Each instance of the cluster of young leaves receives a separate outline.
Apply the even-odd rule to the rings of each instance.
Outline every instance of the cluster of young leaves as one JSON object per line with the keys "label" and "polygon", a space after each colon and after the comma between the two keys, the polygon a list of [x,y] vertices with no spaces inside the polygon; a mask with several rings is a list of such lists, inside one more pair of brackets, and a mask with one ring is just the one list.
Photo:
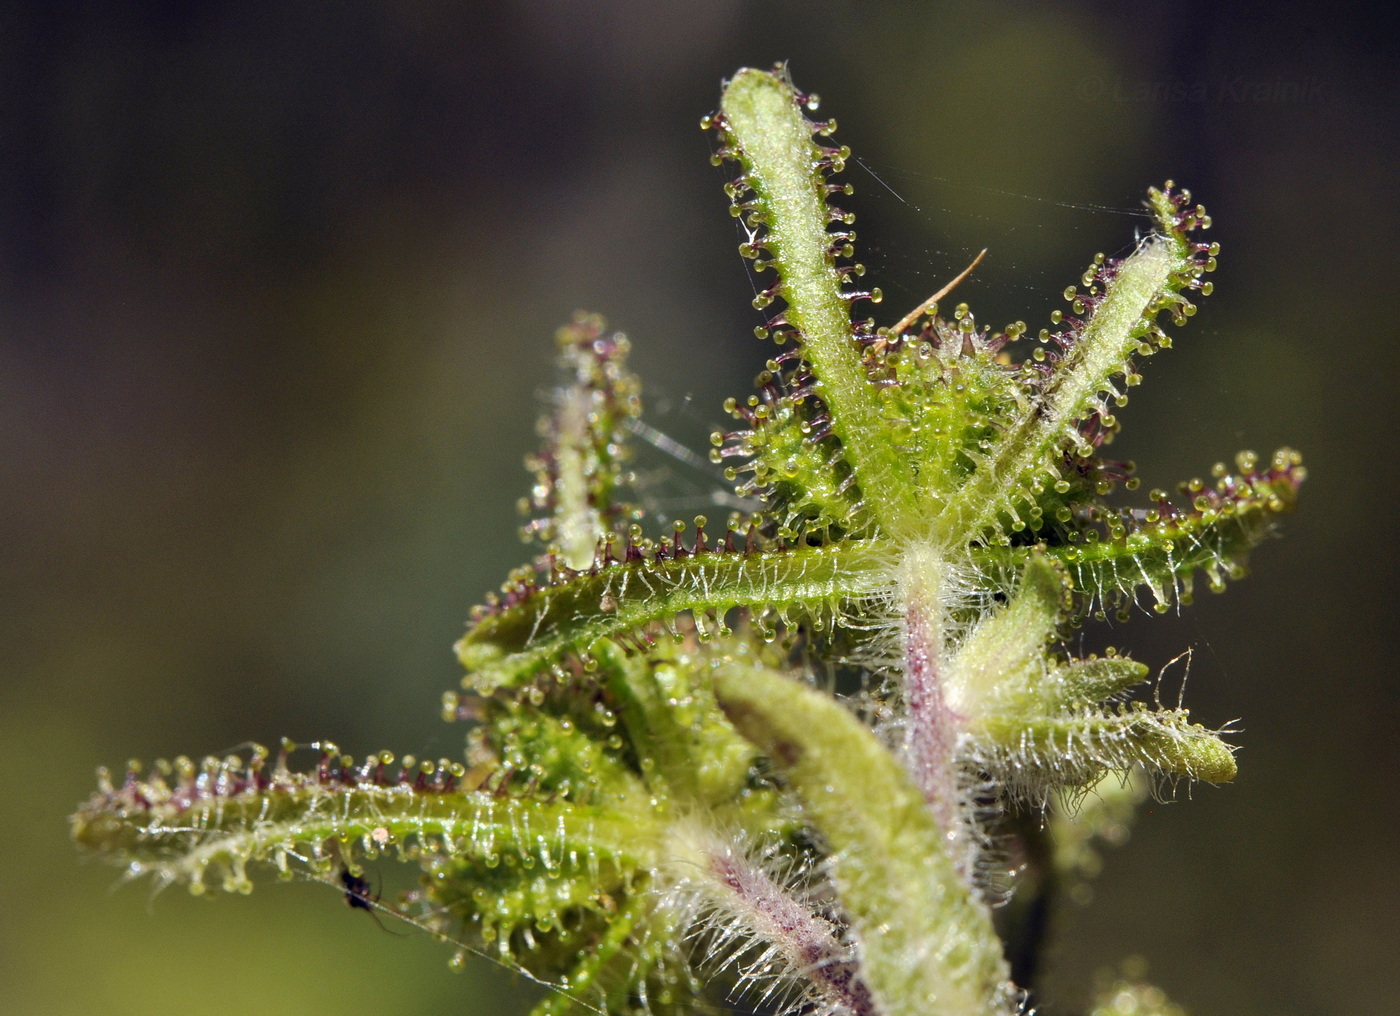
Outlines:
{"label": "cluster of young leaves", "polygon": [[[1140,360],[1171,344],[1161,322],[1183,323],[1209,288],[1218,248],[1196,238],[1210,224],[1203,208],[1170,184],[1148,196],[1157,228],[1123,260],[1097,256],[1025,356],[1009,355],[1029,333],[1021,322],[993,333],[962,304],[947,318],[932,303],[889,328],[852,312],[880,293],[858,289],[850,215],[831,204],[848,151],[825,142],[836,125],[806,119],[816,104],[777,70],[740,70],[705,124],[719,135],[716,159],[738,163],[728,194],[747,237],[740,252],[776,278],[754,305],[782,305],[759,330],[779,345],[750,398],[726,404],[736,429],[715,435],[712,457],[762,513],[647,536],[628,501],[629,438],[642,407],[623,338],[583,315],[558,335],[566,382],[543,426],[526,533],[543,551],[476,610],[457,652],[468,674],[443,711],[471,724],[462,760],[354,759],[323,742],[315,767],[296,772],[282,752],[139,767],[103,786],[73,819],[77,841],[158,882],[246,891],[258,866],[358,885],[363,862],[390,852],[424,870],[402,911],[469,951],[485,951],[555,986],[536,1011],[681,1012],[741,989],[802,1011],[897,1016],[1009,1013],[1021,1006],[990,907],[1006,888],[997,845],[1004,820],[1133,769],[1221,783],[1236,773],[1231,747],[1185,712],[1128,698],[1147,668],[1121,655],[1073,659],[1061,636],[1085,617],[1147,600],[1157,610],[1188,600],[1198,571],[1218,588],[1293,501],[1304,470],[1287,449],[1262,462],[1251,454],[1140,509],[1115,508],[1106,498],[1119,483],[1134,488],[1131,466],[1102,457]],[[860,674],[860,696],[836,696],[830,674]]]}

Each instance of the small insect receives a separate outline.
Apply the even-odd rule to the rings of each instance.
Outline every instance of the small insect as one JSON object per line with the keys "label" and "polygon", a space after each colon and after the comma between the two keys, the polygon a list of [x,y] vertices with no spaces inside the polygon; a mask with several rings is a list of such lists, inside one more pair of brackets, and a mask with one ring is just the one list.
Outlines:
{"label": "small insect", "polygon": [[358,908],[373,912],[373,904],[378,902],[379,896],[377,892],[371,897],[370,892],[370,882],[362,876],[354,873],[348,868],[343,868],[340,873],[340,878],[345,894],[345,902],[352,908]]}
{"label": "small insect", "polygon": [[353,909],[363,909],[370,915],[384,932],[402,937],[402,933],[393,932],[382,923],[376,911],[383,909],[393,914],[393,910],[380,904],[380,892],[376,889],[372,894],[369,880],[362,875],[356,874],[348,868],[341,868],[339,879],[344,891],[345,904]]}

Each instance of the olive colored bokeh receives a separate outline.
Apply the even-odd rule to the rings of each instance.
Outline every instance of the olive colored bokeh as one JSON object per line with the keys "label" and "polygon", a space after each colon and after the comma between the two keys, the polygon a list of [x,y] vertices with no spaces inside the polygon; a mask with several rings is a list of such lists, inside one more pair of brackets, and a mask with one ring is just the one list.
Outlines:
{"label": "olive colored bokeh", "polygon": [[[1048,960],[1052,992],[1070,1012],[1100,968],[1141,952],[1158,982],[1199,1016],[1384,1011],[1398,936],[1396,667],[1384,633],[1396,605],[1393,535],[1397,224],[1396,43],[1365,5],[1214,10],[1207,4],[594,3],[590,4],[9,4],[0,15],[0,736],[7,763],[0,779],[0,1011],[8,1013],[523,1012],[530,990],[483,963],[452,975],[447,950],[417,932],[394,938],[320,884],[263,882],[250,899],[157,895],[76,856],[64,817],[90,789],[95,764],[221,751],[250,739],[334,737],[346,750],[457,754],[463,732],[437,719],[439,694],[458,678],[450,650],[472,604],[522,557],[515,514],[557,324],[584,306],[631,334],[653,425],[696,449],[763,362],[745,271],[700,120],[735,67],[786,58],[863,163],[850,166],[862,257],[886,294],[890,322],[989,247],[988,259],[959,291],[984,321],[1043,323],[1096,251],[1122,252],[1146,221],[1132,214],[1147,186],[1172,176],[1210,206],[1224,251],[1215,293],[1133,392],[1120,445],[1154,487],[1193,477],[1241,448],[1300,447],[1311,475],[1282,539],[1256,550],[1252,577],[1173,616],[1090,633],[1158,666],[1192,649],[1187,701],[1204,722],[1242,721],[1239,781],[1146,810],[1083,906],[1065,905]],[[694,515],[714,479],[658,452],[643,461],[654,510]],[[1175,696],[1185,660],[1167,671],[1162,694]]]}

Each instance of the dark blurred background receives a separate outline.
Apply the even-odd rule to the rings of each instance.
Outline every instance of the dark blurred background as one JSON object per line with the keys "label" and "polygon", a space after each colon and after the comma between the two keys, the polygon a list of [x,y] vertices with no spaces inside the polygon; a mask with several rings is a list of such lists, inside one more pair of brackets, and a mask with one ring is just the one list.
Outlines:
{"label": "dark blurred background", "polygon": [[[1394,638],[1396,465],[1397,48],[1383,5],[912,3],[106,3],[44,1],[0,6],[0,748],[1,752],[0,1012],[22,1014],[518,1012],[524,990],[484,965],[451,975],[446,950],[418,934],[390,938],[320,884],[264,884],[248,899],[150,893],[75,855],[64,817],[90,791],[95,764],[329,735],[355,755],[373,749],[456,754],[462,732],[437,720],[440,693],[458,680],[450,649],[473,603],[521,558],[515,513],[556,325],[583,306],[631,334],[653,425],[696,448],[763,363],[749,283],[699,118],[715,106],[722,76],[785,58],[864,163],[851,165],[862,250],[892,321],[988,247],[989,259],[959,291],[985,321],[1043,323],[1095,252],[1130,248],[1145,187],[1175,177],[1210,207],[1224,251],[1215,294],[1133,395],[1120,445],[1151,485],[1170,486],[1245,448],[1300,447],[1311,471],[1299,512],[1254,557],[1253,577],[1166,619],[1136,619],[1107,637],[1156,667],[1191,648],[1190,705],[1209,724],[1241,718],[1239,781],[1145,810],[1128,845],[1110,855],[1092,904],[1063,912],[1050,958],[1052,998],[1081,1002],[1095,970],[1139,952],[1158,981],[1199,1016],[1394,1012],[1399,896]],[[664,512],[713,482],[658,460],[651,499]]]}

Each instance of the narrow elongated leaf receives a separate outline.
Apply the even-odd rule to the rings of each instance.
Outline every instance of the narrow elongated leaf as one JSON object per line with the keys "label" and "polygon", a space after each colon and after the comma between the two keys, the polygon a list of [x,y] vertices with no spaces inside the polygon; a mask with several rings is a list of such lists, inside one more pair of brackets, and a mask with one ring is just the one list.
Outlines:
{"label": "narrow elongated leaf", "polygon": [[825,695],[788,678],[760,668],[728,668],[716,673],[716,695],[738,729],[775,762],[802,800],[806,816],[831,850],[832,875],[856,938],[862,973],[879,1011],[889,1016],[961,1016],[1011,1012],[1014,993],[988,911],[974,898],[941,846],[947,830],[939,830],[921,792],[877,738],[842,706]]}
{"label": "narrow elongated leaf", "polygon": [[458,657],[469,672],[463,686],[482,693],[527,682],[571,653],[582,653],[600,638],[642,631],[649,625],[669,622],[682,612],[717,615],[713,626],[717,631],[725,613],[739,606],[761,615],[770,608],[778,615],[836,614],[844,603],[878,591],[888,550],[876,542],[850,541],[828,547],[803,546],[777,552],[689,552],[681,558],[624,562],[541,586],[523,583],[507,593],[505,604],[486,610],[457,646]]}

